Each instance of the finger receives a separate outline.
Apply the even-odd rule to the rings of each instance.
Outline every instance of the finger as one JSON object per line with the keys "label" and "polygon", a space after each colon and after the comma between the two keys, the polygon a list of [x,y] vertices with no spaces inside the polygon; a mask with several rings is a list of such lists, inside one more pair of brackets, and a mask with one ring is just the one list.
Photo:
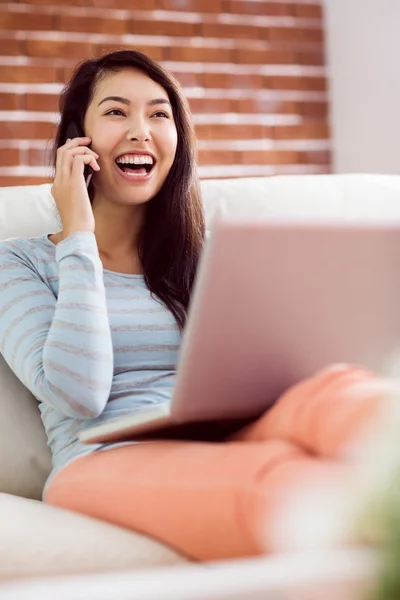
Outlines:
{"label": "finger", "polygon": [[68,155],[69,153],[73,157],[80,154],[90,154],[94,156],[95,158],[99,158],[99,156],[96,152],[89,148],[84,146],[79,146],[79,147],[68,150]]}
{"label": "finger", "polygon": [[87,136],[82,137],[68,138],[64,145],[64,147],[69,148],[78,146],[82,145],[86,145],[86,146],[91,142],[91,138]]}
{"label": "finger", "polygon": [[63,160],[63,147],[59,147],[57,150],[56,157],[55,176],[56,177],[61,177]]}
{"label": "finger", "polygon": [[63,160],[64,151],[67,149],[81,146],[82,145],[89,145],[91,141],[91,137],[77,137],[75,138],[68,138],[64,144],[58,148],[57,152],[56,167],[56,171],[62,169],[61,165]]}
{"label": "finger", "polygon": [[72,177],[79,177],[83,175],[85,165],[90,165],[95,171],[99,171],[100,168],[96,160],[93,156],[86,154],[81,155],[77,155],[73,158],[72,165],[72,169],[71,173]]}
{"label": "finger", "polygon": [[68,138],[64,144],[57,149],[57,157],[62,156],[65,150],[71,148],[78,147],[83,145],[87,146],[91,143],[91,138],[89,137],[78,137],[74,138]]}
{"label": "finger", "polygon": [[85,165],[90,165],[93,169],[97,171],[100,170],[100,166],[99,166],[95,157],[88,154],[83,154],[85,155],[76,155],[73,160],[74,162],[77,161],[81,161]]}
{"label": "finger", "polygon": [[[72,168],[72,163],[75,156],[82,155],[92,156],[95,158],[99,158],[99,155],[91,149],[86,146],[75,146],[71,148],[66,147],[60,157],[59,172],[63,180],[70,177]],[[97,170],[94,166],[95,170]]]}

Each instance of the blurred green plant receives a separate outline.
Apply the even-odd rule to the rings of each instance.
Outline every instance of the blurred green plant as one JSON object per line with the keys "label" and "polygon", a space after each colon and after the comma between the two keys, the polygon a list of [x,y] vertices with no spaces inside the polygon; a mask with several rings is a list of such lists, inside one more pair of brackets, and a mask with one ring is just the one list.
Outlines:
{"label": "blurred green plant", "polygon": [[381,562],[380,567],[380,573],[375,587],[369,600],[400,600],[400,453],[397,467],[387,489],[380,500],[376,499],[369,513],[370,520],[369,527],[373,538],[374,544],[378,543],[379,547]]}

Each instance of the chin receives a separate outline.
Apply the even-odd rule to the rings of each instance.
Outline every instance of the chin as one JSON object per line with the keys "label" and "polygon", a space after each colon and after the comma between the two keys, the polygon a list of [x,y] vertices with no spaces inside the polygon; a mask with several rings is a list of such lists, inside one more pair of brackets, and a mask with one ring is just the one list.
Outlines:
{"label": "chin", "polygon": [[123,194],[120,192],[117,197],[120,203],[132,205],[139,205],[146,204],[152,200],[156,195],[158,190],[156,191],[148,191],[147,194],[144,190],[141,194],[139,190],[134,190],[129,193]]}

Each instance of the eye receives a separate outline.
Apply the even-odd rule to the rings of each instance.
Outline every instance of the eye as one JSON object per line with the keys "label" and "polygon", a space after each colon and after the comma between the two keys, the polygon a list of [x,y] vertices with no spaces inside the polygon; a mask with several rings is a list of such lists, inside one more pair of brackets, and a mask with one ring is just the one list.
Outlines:
{"label": "eye", "polygon": [[113,109],[104,114],[106,115],[110,115],[113,116],[113,115],[118,113],[117,117],[118,116],[121,115],[125,116],[125,114],[119,109]]}
{"label": "eye", "polygon": [[156,114],[155,112],[153,116],[160,116],[166,118],[170,118],[169,114],[163,111],[158,111]]}

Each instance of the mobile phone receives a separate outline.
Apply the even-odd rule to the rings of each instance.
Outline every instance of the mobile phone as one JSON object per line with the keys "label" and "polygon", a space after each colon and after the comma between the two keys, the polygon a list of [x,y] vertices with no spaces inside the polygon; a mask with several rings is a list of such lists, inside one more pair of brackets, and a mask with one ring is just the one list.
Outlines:
{"label": "mobile phone", "polygon": [[[64,144],[67,139],[72,139],[76,137],[85,137],[83,130],[79,127],[77,123],[73,121],[71,121],[68,126],[66,132]],[[93,173],[93,169],[89,165],[85,165],[84,170],[84,177],[87,187],[89,186],[91,177]]]}

